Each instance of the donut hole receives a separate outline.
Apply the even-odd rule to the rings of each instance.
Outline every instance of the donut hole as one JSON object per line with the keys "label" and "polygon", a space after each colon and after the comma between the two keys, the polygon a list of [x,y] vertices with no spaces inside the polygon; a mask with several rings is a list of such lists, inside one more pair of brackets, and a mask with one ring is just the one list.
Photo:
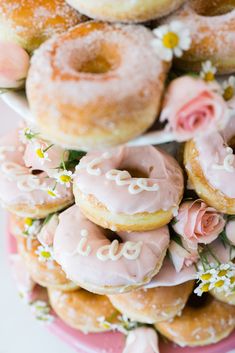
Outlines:
{"label": "donut hole", "polygon": [[39,175],[44,172],[42,170],[34,169],[31,171],[32,176],[33,175]]}
{"label": "donut hole", "polygon": [[125,170],[130,174],[132,178],[148,178],[148,174],[146,173],[147,172],[140,169],[134,168],[125,168],[127,169],[123,169]]}
{"label": "donut hole", "polygon": [[233,150],[233,154],[235,154],[235,136],[233,136],[228,142],[228,146],[232,148]]}
{"label": "donut hole", "polygon": [[235,0],[206,0],[208,1],[202,0],[191,0],[191,3],[193,8],[196,13],[202,16],[209,17],[218,16],[226,14],[230,12],[235,9]]}
{"label": "donut hole", "polygon": [[114,240],[118,240],[119,243],[122,243],[123,242],[120,236],[115,232],[109,229],[104,229],[103,231],[107,239],[108,238],[110,241],[111,243]]}
{"label": "donut hole", "polygon": [[71,62],[73,69],[77,72],[86,74],[90,74],[99,75],[107,73],[114,70],[120,64],[120,59],[116,48],[105,43],[101,43],[98,48],[93,48],[91,51],[88,45],[87,50],[81,55],[80,51],[74,53],[71,57]]}
{"label": "donut hole", "polygon": [[212,300],[212,296],[211,295],[207,293],[203,293],[202,296],[199,296],[194,293],[192,293],[189,298],[187,304],[190,307],[195,309],[200,308],[206,307]]}

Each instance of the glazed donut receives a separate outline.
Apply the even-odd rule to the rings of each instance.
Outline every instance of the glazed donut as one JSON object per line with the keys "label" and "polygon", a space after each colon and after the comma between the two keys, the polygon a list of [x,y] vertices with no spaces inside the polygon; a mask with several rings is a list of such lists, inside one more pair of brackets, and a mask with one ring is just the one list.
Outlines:
{"label": "glazed donut", "polygon": [[[33,238],[29,239],[24,234],[24,224],[23,220],[16,217],[12,215],[10,218],[11,229],[11,233],[16,236],[17,242],[18,251],[22,258],[33,280],[38,284],[44,287],[53,287],[56,289],[67,291],[76,289],[78,287],[76,285],[67,279],[65,274],[62,270],[59,264],[54,261],[53,258],[48,261],[40,261],[39,249],[42,249],[42,251],[48,252],[47,247],[43,247],[36,237],[40,233],[35,234]],[[55,233],[55,224],[53,223],[51,228],[50,223],[54,221],[52,220],[43,226],[39,227],[40,230],[46,228],[50,232]]]}
{"label": "glazed donut", "polygon": [[209,135],[191,140],[186,143],[184,153],[184,162],[189,179],[197,194],[209,205],[221,212],[228,214],[235,214],[235,186],[234,182],[235,174],[235,161],[233,151],[229,144],[233,147],[233,143],[232,141],[235,135],[235,123],[234,118],[232,118],[224,131],[212,133]]}
{"label": "glazed donut", "polygon": [[163,321],[168,321],[177,315],[179,315],[184,307],[193,289],[194,281],[186,282],[177,286],[167,287],[160,287],[149,289],[140,289],[123,294],[114,295],[110,295],[109,298],[114,307],[129,318],[134,321],[150,324]]}
{"label": "glazed donut", "polygon": [[225,291],[219,292],[214,289],[211,291],[211,295],[213,295],[216,299],[220,301],[231,305],[235,305],[235,293],[233,292],[229,293],[223,292]]}
{"label": "glazed donut", "polygon": [[[90,221],[82,214],[77,206],[73,206],[60,214],[59,219],[59,224],[56,229],[53,246],[55,259],[62,267],[69,279],[85,289],[98,294],[116,294],[122,292],[126,292],[142,286],[150,281],[155,274],[159,271],[166,253],[167,248],[169,244],[169,232],[166,226],[156,230],[148,232],[140,232],[136,233],[120,232],[115,235],[109,234],[103,229]],[[117,239],[117,238],[122,239],[122,244]]]}
{"label": "glazed donut", "polygon": [[25,49],[30,52],[39,47],[41,43],[55,34],[63,32],[79,23],[85,19],[85,16],[81,15],[73,9],[63,0],[5,0],[0,2],[0,39],[6,41],[18,44]]}
{"label": "glazed donut", "polygon": [[101,318],[111,323],[117,323],[119,314],[118,312],[112,305],[107,297],[103,295],[97,295],[81,289],[75,291],[69,292],[65,292],[57,290],[53,288],[48,288],[49,299],[52,307],[58,316],[69,326],[82,331],[85,333],[98,332],[103,332],[108,331],[111,329],[101,324],[100,320]]}
{"label": "glazed donut", "polygon": [[95,0],[66,0],[72,7],[92,18],[99,19],[104,21],[115,22],[141,22],[150,20],[158,18],[168,14],[178,8],[185,0],[139,0],[135,1],[129,0],[114,1],[104,0],[99,0],[98,2]]}
{"label": "glazed donut", "polygon": [[53,198],[48,194],[48,190],[54,187],[55,183],[55,179],[49,177],[47,171],[55,166],[58,160],[53,161],[53,155],[55,151],[61,156],[63,150],[53,145],[48,152],[48,156],[51,161],[45,161],[45,166],[40,163],[40,170],[33,167],[34,163],[34,158],[32,158],[32,163],[29,168],[28,152],[25,163],[24,154],[27,148],[25,144],[21,142],[19,134],[20,130],[16,129],[0,139],[0,199],[3,206],[13,213],[21,217],[43,218],[52,213],[64,208],[74,202],[71,188],[64,185],[58,184],[56,188],[58,193],[57,198]]}
{"label": "glazed donut", "polygon": [[202,346],[219,342],[230,334],[235,327],[235,308],[227,304],[225,304],[209,296],[203,304],[193,306],[188,304],[183,311],[181,317],[175,317],[171,322],[162,322],[155,324],[155,328],[165,337],[183,347],[188,346],[192,347],[197,346]]}
{"label": "glazed donut", "polygon": [[58,36],[41,46],[33,57],[26,84],[28,98],[30,107],[36,123],[42,132],[49,140],[72,149],[88,149],[120,144],[125,142],[144,132],[154,121],[159,110],[164,83],[169,66],[161,61],[155,54],[151,44],[154,35],[147,29],[141,26],[115,25],[96,22],[88,22],[79,25],[66,33]]}
{"label": "glazed donut", "polygon": [[162,150],[150,146],[132,147],[123,146],[104,153],[102,152],[91,152],[81,159],[80,164],[77,166],[74,179],[74,191],[76,202],[79,206],[84,214],[92,221],[105,228],[109,228],[113,230],[136,231],[143,231],[155,229],[169,223],[174,214],[176,213],[183,194],[183,179],[182,172],[180,167],[174,158]]}
{"label": "glazed donut", "polygon": [[202,62],[209,60],[215,65],[219,74],[231,73],[235,71],[235,43],[234,39],[235,33],[235,6],[233,0],[188,0],[186,4],[172,15],[163,20],[163,24],[165,24],[175,20],[180,21],[188,27],[191,33],[192,43],[189,50],[183,53],[183,57],[175,59],[175,65],[179,68],[185,71],[200,71]]}

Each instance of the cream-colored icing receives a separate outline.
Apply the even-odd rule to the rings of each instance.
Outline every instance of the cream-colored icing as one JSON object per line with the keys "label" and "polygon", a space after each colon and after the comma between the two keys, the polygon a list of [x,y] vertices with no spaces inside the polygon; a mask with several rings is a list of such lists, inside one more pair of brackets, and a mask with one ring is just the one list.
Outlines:
{"label": "cream-colored icing", "polygon": [[[46,191],[49,187],[53,187],[55,183],[54,179],[48,177],[47,173],[43,172],[38,175],[33,175],[30,169],[26,167],[23,157],[24,156],[25,146],[19,139],[19,130],[17,129],[6,135],[0,139],[1,158],[0,159],[0,194],[1,199],[6,206],[26,203],[32,205],[34,205],[54,202],[54,199],[51,198]],[[68,198],[72,198],[71,188],[66,188],[66,186],[58,185],[57,190],[60,196],[57,200]]]}
{"label": "cream-colored icing", "polygon": [[[104,204],[106,208],[112,212],[124,212],[128,214],[133,214],[143,212],[155,212],[159,210],[168,210],[173,207],[177,207],[181,195],[183,191],[183,178],[181,169],[177,162],[169,155],[165,152],[152,146],[136,147],[131,147],[124,146],[110,150],[110,154],[109,158],[101,158],[103,152],[89,152],[86,156],[82,158],[76,170],[74,181],[83,194],[95,196],[97,200]],[[132,178],[128,172],[128,170],[138,169],[148,176],[148,178]],[[95,164],[96,170],[100,170],[98,174],[90,174],[87,168],[94,160],[100,162]]]}
{"label": "cream-colored icing", "polygon": [[[169,243],[169,232],[167,226],[153,231],[133,233],[119,232],[118,236],[122,239],[122,243],[118,244],[119,250],[123,249],[127,242],[141,242],[142,244],[140,253],[136,259],[129,259],[123,256],[112,259],[110,257],[102,261],[97,257],[97,252],[101,247],[110,246],[110,241],[106,236],[104,230],[87,219],[82,214],[77,206],[73,206],[59,215],[59,224],[56,230],[54,241],[54,258],[62,267],[68,277],[75,282],[89,284],[97,286],[122,286],[135,285],[144,281],[149,274],[154,271]],[[86,230],[87,234],[85,237],[81,235],[81,230]],[[79,243],[79,249],[82,249],[86,254],[81,253],[77,251]],[[85,244],[81,247],[81,241],[86,240]]]}
{"label": "cream-colored icing", "polygon": [[127,338],[125,346],[123,353],[160,353],[158,345],[158,339],[157,332],[153,329],[149,327],[141,327],[136,329],[129,332]]}
{"label": "cream-colored icing", "polygon": [[[214,188],[221,191],[226,196],[231,198],[235,198],[235,185],[234,181],[235,175],[235,160],[233,152],[231,148],[227,144],[231,138],[235,135],[235,120],[233,116],[224,130],[225,131],[212,133],[204,137],[199,137],[194,140],[195,142],[198,153],[198,161],[202,169],[203,173],[210,184]],[[190,161],[189,165],[185,168],[190,167]]]}

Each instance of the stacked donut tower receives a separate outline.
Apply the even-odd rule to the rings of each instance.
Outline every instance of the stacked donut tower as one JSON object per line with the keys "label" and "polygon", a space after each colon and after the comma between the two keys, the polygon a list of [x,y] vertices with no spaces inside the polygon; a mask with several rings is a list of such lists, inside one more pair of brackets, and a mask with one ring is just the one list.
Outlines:
{"label": "stacked donut tower", "polygon": [[16,238],[18,253],[10,259],[21,294],[42,321],[51,321],[57,315],[69,326],[87,333],[119,330],[127,335],[125,353],[159,353],[158,334],[181,346],[201,346],[216,343],[228,336],[235,329],[235,218],[235,160],[234,156],[235,138],[235,58],[235,3],[230,0],[147,0],[66,0],[5,0],[0,2],[0,84],[4,97],[19,97],[25,89],[28,107],[23,115],[26,119],[10,133],[0,139],[0,201],[10,213],[10,232]]}

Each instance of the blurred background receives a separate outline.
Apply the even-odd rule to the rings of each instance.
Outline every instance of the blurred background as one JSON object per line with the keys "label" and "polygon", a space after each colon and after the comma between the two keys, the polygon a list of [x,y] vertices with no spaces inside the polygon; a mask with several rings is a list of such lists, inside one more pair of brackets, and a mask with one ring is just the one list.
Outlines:
{"label": "blurred background", "polygon": [[[7,251],[6,238],[6,230],[7,214],[0,208],[0,230],[1,234],[0,239],[0,274],[1,278],[0,295],[0,353],[49,353],[53,352],[60,353],[70,353],[75,352],[56,337],[50,334],[42,324],[34,319],[28,307],[19,296],[14,282],[11,275]],[[0,118],[1,122],[0,137],[16,126],[20,120],[20,117],[15,113],[0,99]]]}

